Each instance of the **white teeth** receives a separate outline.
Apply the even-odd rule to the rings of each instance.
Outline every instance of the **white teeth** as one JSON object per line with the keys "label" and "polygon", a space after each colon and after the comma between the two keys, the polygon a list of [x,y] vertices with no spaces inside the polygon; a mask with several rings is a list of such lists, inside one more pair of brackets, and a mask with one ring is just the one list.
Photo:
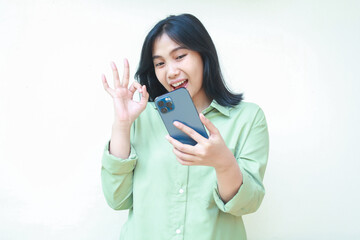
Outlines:
{"label": "white teeth", "polygon": [[176,87],[184,83],[186,80],[180,82],[178,82],[174,84],[171,85],[174,87]]}

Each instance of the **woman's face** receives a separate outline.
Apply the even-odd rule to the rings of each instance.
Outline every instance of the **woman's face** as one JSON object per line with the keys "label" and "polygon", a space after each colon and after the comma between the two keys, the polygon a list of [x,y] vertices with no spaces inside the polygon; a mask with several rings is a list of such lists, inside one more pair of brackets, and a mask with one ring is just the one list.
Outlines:
{"label": "woman's face", "polygon": [[203,62],[199,53],[181,46],[175,42],[166,34],[163,34],[155,40],[153,48],[153,60],[156,77],[160,82],[168,91],[172,91],[181,87],[185,87],[189,92],[196,107],[200,107],[207,104],[210,102],[205,93],[204,89],[202,88],[203,78]]}

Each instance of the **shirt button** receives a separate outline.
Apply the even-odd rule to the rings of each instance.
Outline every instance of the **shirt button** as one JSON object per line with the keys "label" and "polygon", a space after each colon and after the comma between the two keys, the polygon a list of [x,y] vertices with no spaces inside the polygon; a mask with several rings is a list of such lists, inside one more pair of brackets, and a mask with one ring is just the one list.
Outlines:
{"label": "shirt button", "polygon": [[179,230],[178,228],[176,231],[177,234],[180,234],[181,232],[180,228]]}
{"label": "shirt button", "polygon": [[184,193],[184,191],[185,190],[181,189],[179,191],[180,194]]}

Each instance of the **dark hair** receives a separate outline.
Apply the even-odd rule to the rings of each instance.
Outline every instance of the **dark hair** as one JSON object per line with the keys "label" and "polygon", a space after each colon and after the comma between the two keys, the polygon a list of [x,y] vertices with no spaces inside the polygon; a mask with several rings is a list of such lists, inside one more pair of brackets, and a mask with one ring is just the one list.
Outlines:
{"label": "dark hair", "polygon": [[231,92],[226,86],[222,76],[216,49],[212,39],[203,25],[196,17],[190,14],[184,14],[176,16],[172,15],[162,20],[156,24],[148,34],[145,39],[142,49],[140,61],[135,77],[142,85],[146,85],[147,90],[150,96],[148,101],[153,101],[156,97],[168,92],[157,79],[155,72],[152,55],[154,41],[164,33],[165,33],[174,41],[180,45],[197,52],[200,54],[203,62],[203,87],[207,96],[211,99],[216,100],[221,106],[234,106],[240,103],[242,99],[242,94],[236,94]]}

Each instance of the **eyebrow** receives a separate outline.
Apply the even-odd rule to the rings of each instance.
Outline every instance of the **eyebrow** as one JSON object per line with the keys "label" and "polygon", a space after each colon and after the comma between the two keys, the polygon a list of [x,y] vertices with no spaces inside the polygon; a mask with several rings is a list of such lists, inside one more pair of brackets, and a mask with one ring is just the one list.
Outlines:
{"label": "eyebrow", "polygon": [[[189,49],[183,46],[178,46],[180,47],[175,48],[172,50],[171,50],[170,54],[172,54],[172,53],[181,49]],[[158,58],[162,57],[158,55],[154,55],[152,58],[153,60],[157,58]]]}

